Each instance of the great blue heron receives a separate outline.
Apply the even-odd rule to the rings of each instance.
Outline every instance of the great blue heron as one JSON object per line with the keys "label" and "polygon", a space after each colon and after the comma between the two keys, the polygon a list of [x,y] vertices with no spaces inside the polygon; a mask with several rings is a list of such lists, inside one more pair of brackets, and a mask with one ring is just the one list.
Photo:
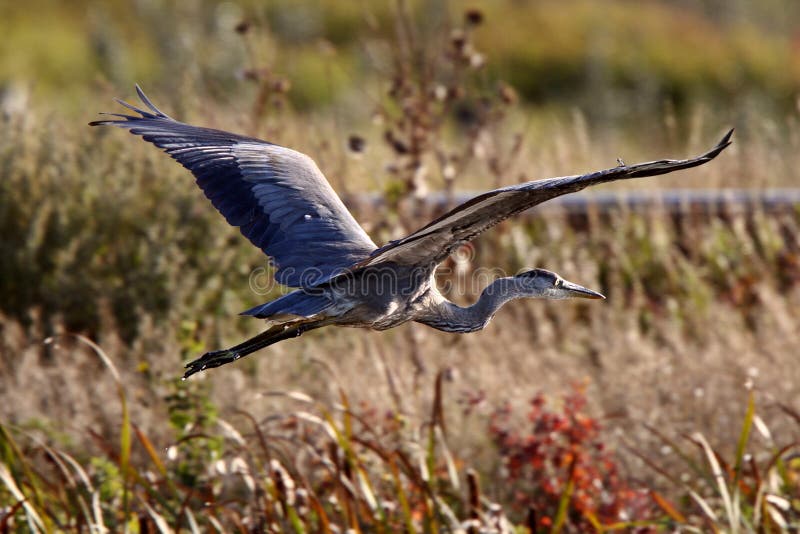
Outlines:
{"label": "great blue heron", "polygon": [[117,119],[95,121],[89,124],[120,126],[156,145],[194,174],[197,184],[230,224],[239,228],[242,234],[271,258],[276,282],[299,289],[241,314],[269,320],[268,330],[229,349],[209,352],[186,365],[185,378],[197,372],[226,364],[267,346],[327,325],[358,327],[385,330],[412,320],[446,332],[465,333],[483,329],[502,305],[513,299],[524,297],[558,299],[575,297],[601,299],[601,294],[568,281],[548,270],[536,269],[492,281],[472,306],[462,307],[450,302],[438,290],[433,276],[438,265],[457,248],[503,220],[547,200],[594,185],[616,180],[658,175],[702,165],[714,158],[731,143],[731,129],[711,151],[692,159],[666,160],[617,167],[582,175],[544,179],[488,191],[460,205],[406,237],[377,247],[349,212],[311,158],[299,152],[250,137],[178,122],[156,108],[137,85],[137,93],[149,112],[117,99],[118,103],[139,115],[113,114]]}

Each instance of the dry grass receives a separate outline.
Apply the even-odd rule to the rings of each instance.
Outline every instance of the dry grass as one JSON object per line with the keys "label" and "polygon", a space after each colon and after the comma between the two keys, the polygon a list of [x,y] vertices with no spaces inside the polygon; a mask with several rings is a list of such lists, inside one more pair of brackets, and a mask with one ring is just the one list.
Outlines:
{"label": "dry grass", "polygon": [[[181,363],[259,331],[260,323],[234,314],[272,296],[253,294],[247,282],[265,260],[214,212],[182,169],[147,145],[116,131],[93,131],[44,106],[17,108],[5,100],[0,139],[0,480],[0,529],[156,529],[341,531],[350,526],[372,531],[509,529],[509,522],[547,531],[612,528],[599,524],[577,483],[579,460],[556,464],[556,488],[543,508],[532,511],[515,507],[543,486],[540,479],[514,480],[508,469],[509,450],[533,461],[523,445],[537,437],[537,420],[524,422],[531,398],[542,391],[568,430],[590,426],[592,439],[571,441],[570,456],[598,465],[607,459],[588,452],[593,439],[607,448],[618,480],[603,486],[642,516],[618,517],[618,528],[701,528],[770,532],[798,521],[796,450],[800,396],[797,360],[800,319],[800,212],[718,215],[614,212],[578,218],[556,213],[506,222],[477,240],[467,262],[446,264],[465,291],[452,297],[467,302],[482,289],[466,283],[481,266],[511,272],[538,265],[607,294],[603,303],[520,301],[507,305],[484,332],[456,337],[411,324],[383,333],[338,329],[314,332],[181,383]],[[434,216],[414,201],[429,190],[470,190],[611,166],[621,156],[626,162],[699,153],[728,125],[738,126],[734,145],[713,163],[687,173],[628,184],[633,187],[763,188],[793,186],[800,161],[800,135],[796,112],[770,120],[749,107],[730,115],[699,106],[687,114],[659,114],[643,133],[574,112],[518,106],[513,92],[470,67],[470,38],[418,63],[399,56],[380,91],[363,89],[372,108],[347,114],[293,111],[280,76],[271,70],[254,70],[248,101],[218,104],[201,90],[189,92],[174,115],[193,122],[255,134],[312,154],[377,242],[395,238]],[[97,85],[90,106],[109,111],[113,88]],[[588,405],[576,411],[563,396],[579,383]],[[491,425],[502,406],[509,416],[503,440]],[[382,208],[359,202],[360,189],[385,197]],[[350,133],[367,140],[363,154],[346,150]],[[399,35],[400,43],[412,50],[418,43]]]}
{"label": "dry grass", "polygon": [[[746,214],[725,219],[688,214],[675,220],[660,212],[645,215],[624,212],[577,222],[558,215],[505,223],[477,242],[472,262],[462,267],[465,278],[478,266],[500,267],[509,272],[535,265],[556,269],[567,278],[603,290],[610,299],[601,303],[519,301],[504,308],[485,332],[463,336],[447,335],[413,324],[380,334],[346,329],[316,332],[183,383],[177,380],[182,362],[207,349],[225,346],[259,329],[259,323],[233,314],[261,298],[248,290],[248,271],[261,261],[187,185],[191,182],[168,160],[122,137],[102,136],[84,160],[80,141],[48,149],[47,135],[8,138],[7,156],[19,141],[26,143],[25,158],[7,158],[3,211],[24,214],[4,219],[16,241],[7,241],[12,283],[6,286],[10,299],[3,326],[0,418],[38,464],[37,439],[74,456],[96,483],[118,484],[109,472],[120,460],[100,461],[119,438],[122,414],[112,378],[90,349],[66,335],[45,346],[45,336],[87,327],[119,369],[131,418],[174,479],[189,487],[212,483],[214,499],[235,501],[238,520],[263,513],[245,506],[248,483],[236,469],[245,469],[255,478],[270,471],[267,454],[248,451],[246,465],[235,459],[258,443],[242,410],[273,438],[292,477],[310,477],[307,461],[279,442],[324,444],[326,439],[297,426],[298,411],[324,417],[346,392],[354,414],[400,425],[398,431],[380,434],[382,451],[419,450],[434,407],[433,385],[439,371],[443,371],[443,416],[462,494],[466,466],[479,472],[487,499],[501,499],[502,462],[488,432],[489,415],[507,402],[518,419],[537,391],[556,399],[572,383],[587,383],[588,414],[603,422],[603,441],[615,451],[626,475],[675,499],[684,491],[621,447],[625,445],[701,483],[700,492],[711,500],[714,491],[645,425],[674,438],[700,429],[720,454],[734,455],[747,396],[746,382],[754,384],[760,416],[774,433],[772,443],[755,434],[747,450],[758,458],[797,438],[798,428],[781,408],[798,409],[797,333],[799,329],[798,214]],[[223,439],[196,450],[180,444],[177,460],[164,451],[193,434],[229,435],[217,420],[229,421],[245,437]],[[768,145],[741,143],[717,165],[723,169],[770,152]],[[134,440],[131,463],[144,473],[156,469],[141,441]],[[187,521],[179,512],[152,502],[156,516],[174,525]],[[390,464],[364,459],[370,479],[376,484]],[[693,179],[721,179],[721,171],[711,165]],[[22,276],[50,281],[22,292]],[[202,525],[217,515],[188,505]],[[314,477],[296,483],[326,496]],[[119,504],[122,495],[106,488],[102,502]],[[63,299],[78,294],[80,307],[66,307]],[[298,401],[292,390],[315,399],[311,405]],[[32,114],[27,119],[30,133],[41,130]],[[134,494],[149,486],[130,478]],[[698,509],[686,504],[680,514],[691,517]],[[508,509],[514,521],[524,521],[524,513]],[[415,489],[413,469],[402,476]],[[365,211],[363,219],[379,220],[379,214]],[[575,126],[567,125],[559,135],[566,138]],[[375,490],[388,499],[395,489]],[[466,301],[480,288],[467,288]]]}

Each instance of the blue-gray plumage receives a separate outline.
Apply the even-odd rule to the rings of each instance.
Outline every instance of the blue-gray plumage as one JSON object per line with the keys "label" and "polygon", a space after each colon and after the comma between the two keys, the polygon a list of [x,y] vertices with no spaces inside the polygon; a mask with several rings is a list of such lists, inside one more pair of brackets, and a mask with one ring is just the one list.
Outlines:
{"label": "blue-gray plumage", "polygon": [[[98,121],[91,124],[113,124],[124,127],[160,148],[194,174],[197,184],[230,224],[239,228],[242,234],[271,258],[276,268],[276,280],[284,285],[297,287],[317,283],[363,259],[377,247],[348,211],[311,158],[295,151],[256,139],[181,123],[172,119],[157,109],[137,86],[137,93],[150,111],[142,110],[123,102],[119,102],[142,117],[113,114],[123,120]],[[307,248],[297,247],[297,243],[314,243],[314,254],[310,256]]]}
{"label": "blue-gray plumage", "polygon": [[378,248],[345,207],[312,159],[302,153],[257,139],[177,122],[156,108],[137,85],[137,93],[149,111],[118,101],[136,115],[112,114],[116,119],[94,121],[90,125],[115,125],[126,129],[159,147],[195,175],[197,184],[225,219],[272,259],[277,282],[300,289],[242,313],[268,321],[269,328],[263,333],[229,349],[211,352],[188,364],[184,378],[202,370],[223,365],[279,341],[300,335],[305,331],[330,325],[387,329],[412,320],[444,331],[462,333],[483,329],[502,305],[515,298],[604,298],[601,294],[565,280],[550,271],[536,269],[496,280],[487,287],[473,306],[457,307],[438,292],[434,279],[435,268],[455,249],[504,219],[552,198],[613,180],[659,175],[704,164],[714,158],[731,143],[732,130],[709,152],[687,160],[663,160],[613,168],[588,174],[535,181],[493,190],[467,201],[407,237]]}

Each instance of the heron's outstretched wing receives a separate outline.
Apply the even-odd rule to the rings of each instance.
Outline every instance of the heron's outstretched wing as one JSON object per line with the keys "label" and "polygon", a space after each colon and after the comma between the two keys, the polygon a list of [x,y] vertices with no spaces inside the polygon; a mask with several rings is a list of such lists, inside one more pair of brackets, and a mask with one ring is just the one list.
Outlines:
{"label": "heron's outstretched wing", "polygon": [[617,180],[658,175],[702,165],[713,159],[731,143],[731,129],[713,149],[695,158],[683,160],[663,160],[627,166],[622,165],[609,169],[581,175],[540,180],[494,190],[480,195],[462,204],[405,238],[391,242],[374,252],[372,256],[358,265],[362,267],[390,262],[430,269],[445,259],[455,248],[471,240],[479,234],[509,217],[555,197],[581,190],[589,186]]}
{"label": "heron's outstretched wing", "polygon": [[117,119],[94,121],[90,125],[112,125],[126,128],[162,149],[194,174],[198,185],[231,225],[239,227],[242,234],[269,256],[277,269],[275,279],[282,284],[299,287],[315,284],[369,256],[377,247],[354,219],[311,158],[301,153],[256,139],[207,128],[192,126],[174,120],[157,109],[137,86],[137,93],[149,112],[121,101],[117,101],[140,116],[113,114]]}

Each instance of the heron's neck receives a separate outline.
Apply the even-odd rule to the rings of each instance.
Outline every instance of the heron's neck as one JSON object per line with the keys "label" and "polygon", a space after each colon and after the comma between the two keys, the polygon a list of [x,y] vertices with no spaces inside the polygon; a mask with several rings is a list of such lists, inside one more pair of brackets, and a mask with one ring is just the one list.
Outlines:
{"label": "heron's neck", "polygon": [[461,307],[443,298],[432,306],[428,313],[418,321],[440,330],[451,332],[472,332],[483,329],[488,323],[500,307],[510,300],[525,296],[514,278],[499,278],[486,287],[475,304],[467,307]]}

